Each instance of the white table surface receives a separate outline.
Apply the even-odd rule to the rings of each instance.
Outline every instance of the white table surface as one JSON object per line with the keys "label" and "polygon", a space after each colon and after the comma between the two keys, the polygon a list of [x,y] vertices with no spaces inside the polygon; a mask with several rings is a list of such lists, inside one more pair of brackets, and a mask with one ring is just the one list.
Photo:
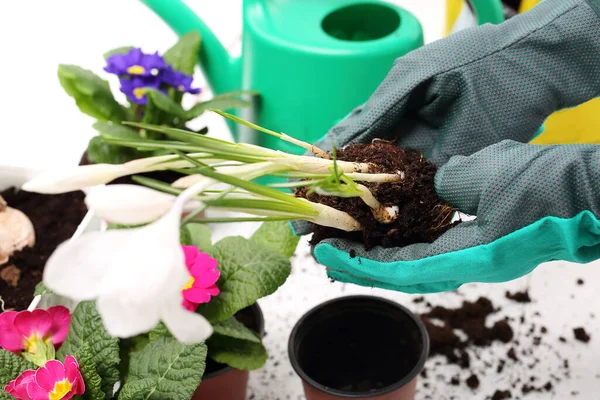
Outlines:
{"label": "white table surface", "polygon": [[[139,2],[118,0],[93,1],[69,0],[22,0],[0,2],[0,49],[2,56],[0,67],[0,115],[2,119],[0,130],[0,164],[39,167],[76,164],[89,139],[94,133],[90,126],[93,121],[80,113],[58,83],[56,71],[58,63],[76,64],[102,74],[102,54],[109,49],[125,45],[137,45],[148,51],[163,51],[174,43],[176,36],[154,15]],[[579,391],[578,399],[598,399],[600,391],[600,323],[592,315],[599,310],[600,300],[600,265],[596,263],[582,266],[553,263],[542,266],[527,277],[509,283],[493,285],[477,284],[466,285],[457,292],[425,296],[432,304],[457,305],[465,298],[474,300],[481,295],[488,296],[505,309],[499,316],[511,315],[517,319],[512,324],[522,345],[532,339],[526,337],[525,326],[519,328],[518,319],[523,314],[549,329],[541,345],[535,348],[535,356],[541,360],[533,372],[540,377],[539,385],[552,373],[563,380],[551,392],[530,394],[522,398],[545,399],[567,399],[572,391]],[[266,320],[267,336],[264,341],[272,357],[264,368],[251,374],[249,397],[258,400],[303,399],[300,381],[292,372],[287,355],[287,338],[292,327],[303,313],[324,300],[348,294],[372,294],[396,300],[414,310],[420,311],[411,301],[417,296],[329,282],[322,268],[309,257],[307,242],[303,240],[293,261],[293,274],[276,294],[260,301]],[[528,377],[531,372],[526,362],[518,363],[498,375],[488,373],[482,380],[481,389],[472,391],[463,384],[455,388],[447,382],[455,372],[454,367],[435,366],[433,360],[428,363],[430,388],[425,389],[420,380],[418,399],[425,399],[427,394],[433,399],[484,399],[496,389],[507,389],[517,376]],[[238,52],[242,0],[187,0],[188,4],[200,13],[227,46]],[[437,39],[443,33],[444,0],[393,0],[414,13],[422,22],[427,42]],[[226,138],[230,136],[224,123],[212,114],[195,121],[199,126],[208,125],[213,135]],[[215,226],[215,238],[230,234],[250,235],[257,226],[253,224],[238,224],[234,227]],[[482,361],[475,361],[475,369],[485,369],[484,359],[494,364],[507,351],[506,345],[480,351]],[[505,290],[519,290],[527,286],[534,301],[528,304],[518,304],[504,299]],[[573,341],[572,327],[584,325],[592,336],[591,343],[585,344]],[[561,371],[563,358],[570,359],[570,378],[566,379]],[[197,72],[197,82],[204,87],[204,78]],[[562,335],[569,340],[564,345],[557,340]],[[575,285],[578,278],[586,280],[583,286]],[[118,82],[111,80],[116,93]],[[434,379],[440,373],[444,378]]]}

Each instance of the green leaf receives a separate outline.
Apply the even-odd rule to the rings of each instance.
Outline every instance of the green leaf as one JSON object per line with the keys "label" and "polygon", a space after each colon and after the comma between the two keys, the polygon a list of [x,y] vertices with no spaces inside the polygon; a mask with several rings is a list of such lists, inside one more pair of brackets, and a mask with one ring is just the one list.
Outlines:
{"label": "green leaf", "polygon": [[12,353],[3,349],[0,349],[0,399],[5,400],[15,399],[12,396],[2,390],[9,382],[15,379],[24,371],[29,369],[34,370],[38,368],[35,365]]}
{"label": "green leaf", "polygon": [[115,100],[109,86],[108,82],[102,79],[92,72],[73,65],[59,65],[58,72],[59,82],[69,96],[73,97],[80,111],[101,121],[107,121],[120,122],[126,118],[126,109]]}
{"label": "green leaf", "polygon": [[194,72],[194,68],[196,64],[200,48],[201,39],[200,34],[196,31],[191,31],[181,37],[177,43],[166,52],[164,53],[163,57],[167,63],[171,65],[176,70],[191,76]]}
{"label": "green leaf", "polygon": [[191,246],[193,245],[191,235],[188,227],[183,225],[180,229],[180,242],[182,245]]}
{"label": "green leaf", "polygon": [[135,129],[119,124],[121,123],[107,122],[96,122],[91,126],[96,130],[102,135],[121,139],[139,139],[140,136]]}
{"label": "green leaf", "polygon": [[151,342],[141,351],[132,354],[129,367],[128,379],[120,391],[119,400],[136,400],[140,399],[149,400],[173,400],[190,399],[201,381],[204,372],[207,352],[207,348],[204,343],[186,346],[173,338],[162,338]]}
{"label": "green leaf", "polygon": [[162,111],[163,111],[174,117],[178,118],[184,121],[189,119],[186,113],[183,108],[169,97],[160,91],[155,89],[147,88],[146,92],[150,98],[155,107]]}
{"label": "green leaf", "polygon": [[130,53],[128,52],[136,47],[130,46],[123,46],[125,47],[120,47],[109,51],[105,53],[104,54],[103,56],[105,60],[108,60],[112,55],[121,54],[125,54]]}
{"label": "green leaf", "polygon": [[48,288],[47,288],[43,282],[43,280],[36,285],[34,293],[34,297],[39,295],[46,294],[52,294],[53,292]]}
{"label": "green leaf", "polygon": [[107,227],[107,230],[121,230],[132,229],[140,227],[147,225],[148,224],[132,225],[127,225],[114,223],[110,223]]}
{"label": "green leaf", "polygon": [[207,225],[203,224],[194,223],[190,223],[185,225],[189,232],[191,240],[191,244],[197,247],[200,251],[208,253],[213,248],[212,241],[212,233],[210,229]]}
{"label": "green leaf", "polygon": [[230,337],[217,334],[213,334],[207,343],[210,357],[219,363],[226,364],[234,368],[242,370],[255,370],[263,367],[268,358],[268,353],[260,341],[257,343],[244,340],[235,339]]}
{"label": "green leaf", "polygon": [[232,317],[223,321],[213,324],[214,333],[222,336],[226,336],[231,338],[236,339],[247,341],[255,343],[261,343],[261,340],[257,333],[254,332],[245,326],[243,324],[233,317]]}
{"label": "green leaf", "polygon": [[171,338],[173,337],[166,326],[163,322],[159,322],[159,323],[153,330],[149,332],[149,341],[152,342],[159,339],[164,338]]}
{"label": "green leaf", "polygon": [[[83,396],[83,400],[103,400],[108,397],[102,389],[102,380],[97,371],[97,367],[94,359],[93,350],[87,342],[85,342],[79,349],[74,356],[79,364],[80,370],[84,380],[85,386],[85,392]],[[112,391],[111,389],[110,395],[112,395]]]}
{"label": "green leaf", "polygon": [[282,221],[276,221],[272,222],[264,222],[254,234],[252,235],[251,240],[259,244],[279,253],[288,258],[290,258],[294,253],[300,240],[293,232],[288,222]]}
{"label": "green leaf", "polygon": [[94,301],[88,301],[79,303],[72,315],[68,336],[57,353],[57,358],[62,361],[66,355],[76,355],[82,346],[89,345],[93,356],[92,358],[96,365],[98,374],[102,377],[102,389],[107,395],[112,393],[113,387],[119,378],[119,340],[110,336],[103,326],[101,318],[96,309]]}
{"label": "green leaf", "polygon": [[96,136],[92,138],[88,144],[87,153],[88,157],[91,162],[99,164],[103,163],[110,164],[121,164],[142,157],[135,149],[128,148],[121,146],[109,144],[105,142],[101,136]]}
{"label": "green leaf", "polygon": [[51,341],[47,345],[41,337],[36,340],[36,352],[34,353],[23,352],[22,354],[23,358],[27,360],[40,367],[45,365],[47,361],[51,360],[56,358],[55,348]]}
{"label": "green leaf", "polygon": [[291,271],[291,265],[289,259],[276,252],[255,243],[242,237],[227,237],[215,244],[209,253],[219,262],[220,277],[217,283],[221,293],[212,299],[209,303],[201,304],[197,311],[213,323],[225,320],[233,316],[236,312],[253,304],[259,299],[273,293],[285,282]]}
{"label": "green leaf", "polygon": [[186,120],[190,120],[199,116],[207,110],[212,109],[216,109],[227,110],[235,108],[241,108],[253,106],[251,102],[246,100],[235,98],[216,98],[205,102],[197,103],[186,112],[187,116]]}

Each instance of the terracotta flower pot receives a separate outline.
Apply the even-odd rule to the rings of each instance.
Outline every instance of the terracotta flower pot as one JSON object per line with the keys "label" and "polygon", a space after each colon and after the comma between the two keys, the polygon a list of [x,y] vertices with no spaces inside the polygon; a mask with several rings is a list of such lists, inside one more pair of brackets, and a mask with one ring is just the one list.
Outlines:
{"label": "terracotta flower pot", "polygon": [[310,310],[298,321],[291,334],[288,348],[291,364],[303,381],[306,400],[360,399],[383,400],[414,400],[417,378],[429,354],[429,338],[426,330],[420,319],[405,308],[394,302],[371,296],[348,296],[326,302]]}
{"label": "terracotta flower pot", "polygon": [[[249,371],[241,371],[225,365],[217,363],[209,358],[207,358],[207,363],[205,372],[202,381],[191,400],[246,400],[246,396],[249,377]],[[242,310],[236,314],[236,318],[248,328],[258,332],[261,337],[264,335],[264,318],[260,307],[256,303]]]}

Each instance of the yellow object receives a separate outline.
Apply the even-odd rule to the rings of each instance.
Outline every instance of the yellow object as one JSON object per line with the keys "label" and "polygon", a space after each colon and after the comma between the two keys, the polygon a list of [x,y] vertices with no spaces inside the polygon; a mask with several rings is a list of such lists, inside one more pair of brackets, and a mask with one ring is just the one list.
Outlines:
{"label": "yellow object", "polygon": [[[587,143],[600,144],[600,99],[594,99],[576,107],[555,112],[544,122],[544,131],[531,142],[538,144],[566,144],[575,143],[582,144]],[[477,20],[465,0],[446,0],[446,36],[455,31],[477,24]],[[542,0],[522,0],[518,8],[519,13],[527,12]],[[491,1],[501,1],[499,0],[487,0]]]}
{"label": "yellow object", "polygon": [[518,13],[522,13],[527,11],[534,7],[540,0],[522,0],[519,6]]}

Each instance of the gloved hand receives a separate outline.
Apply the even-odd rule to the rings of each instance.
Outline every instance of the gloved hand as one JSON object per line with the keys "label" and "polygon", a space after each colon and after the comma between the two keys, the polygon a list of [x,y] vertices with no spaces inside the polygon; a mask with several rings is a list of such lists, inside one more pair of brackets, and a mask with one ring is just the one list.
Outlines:
{"label": "gloved hand", "polygon": [[[477,216],[477,220],[462,223],[448,231],[432,244],[417,244],[402,248],[364,250],[361,245],[344,240],[332,239],[321,242],[313,250],[316,260],[327,267],[328,275],[334,280],[409,292],[431,292],[452,290],[467,282],[500,282],[523,276],[542,262],[559,259],[585,263],[599,257],[600,229],[598,203],[590,193],[594,190],[600,193],[598,154],[596,146],[536,146],[517,143],[530,140],[547,117],[553,112],[580,104],[600,95],[600,0],[546,0],[530,11],[497,26],[484,26],[466,30],[412,52],[397,60],[392,71],[369,100],[328,133],[317,146],[328,149],[335,143],[339,147],[351,142],[368,142],[375,138],[395,138],[398,146],[421,151],[440,168],[435,181],[439,196],[463,212]],[[307,233],[305,225],[295,224],[296,233]],[[353,259],[347,254],[351,249],[357,254]]]}

